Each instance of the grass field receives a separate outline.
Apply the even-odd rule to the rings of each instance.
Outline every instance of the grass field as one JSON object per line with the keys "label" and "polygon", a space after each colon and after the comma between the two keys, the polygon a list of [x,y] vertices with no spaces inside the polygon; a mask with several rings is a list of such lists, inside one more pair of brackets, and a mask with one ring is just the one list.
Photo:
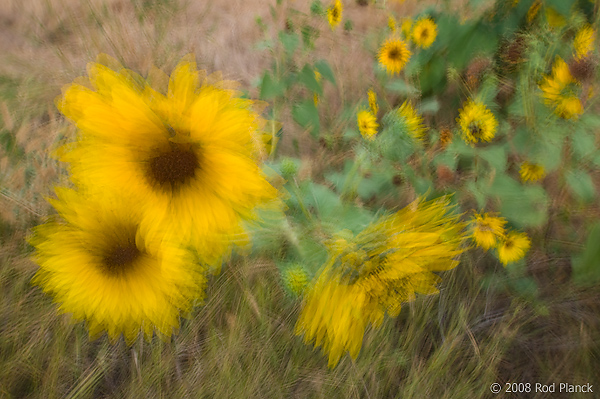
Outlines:
{"label": "grass field", "polygon": [[[150,342],[139,340],[129,347],[121,338],[114,346],[106,336],[91,341],[85,323],[74,323],[68,314],[60,314],[52,299],[30,282],[39,267],[30,259],[33,249],[26,240],[30,230],[54,212],[46,200],[56,185],[69,184],[66,167],[51,156],[52,148],[75,135],[75,127],[60,114],[53,102],[64,86],[86,73],[86,65],[104,52],[144,77],[153,65],[169,73],[183,56],[194,52],[200,69],[222,72],[225,78],[240,82],[240,89],[254,99],[260,95],[263,71],[283,66],[285,50],[273,44],[289,18],[307,18],[321,32],[313,49],[299,54],[294,62],[325,59],[336,77],[336,85],[326,84],[319,100],[322,137],[313,139],[308,130],[298,124],[283,101],[274,113],[284,127],[277,154],[269,166],[288,156],[300,160],[299,180],[327,183],[327,171],[340,170],[354,152],[338,142],[346,119],[336,117],[353,110],[376,79],[374,51],[392,12],[397,18],[413,16],[427,7],[453,9],[476,14],[480,8],[461,6],[470,2],[414,1],[344,1],[344,20],[352,21],[352,29],[331,31],[326,18],[311,16],[309,1],[239,0],[209,2],[177,0],[8,0],[0,2],[0,398],[517,398],[594,398],[600,389],[600,284],[573,284],[571,256],[584,250],[590,220],[598,220],[598,196],[584,205],[575,202],[553,174],[543,182],[550,195],[547,223],[527,230],[534,243],[520,272],[505,268],[488,253],[476,248],[461,256],[459,267],[442,273],[439,295],[418,295],[415,301],[404,305],[398,318],[387,318],[379,329],[368,328],[357,360],[345,355],[335,369],[327,368],[327,357],[293,333],[302,302],[286,293],[279,276],[280,252],[270,249],[231,256],[218,276],[210,276],[205,303],[181,319],[180,330],[165,342],[156,337]],[[413,199],[414,189],[402,190],[394,185],[384,197],[359,202],[361,207],[385,206],[394,210]],[[594,393],[559,393],[559,383],[593,384]],[[505,393],[505,383],[531,383],[534,390],[528,393]],[[535,392],[535,384],[556,384],[556,393]],[[494,395],[489,391],[492,383],[501,383],[504,392]],[[594,184],[599,181],[598,167],[590,168]],[[389,104],[398,106],[400,95],[389,95]],[[535,281],[532,291],[520,286]]]}

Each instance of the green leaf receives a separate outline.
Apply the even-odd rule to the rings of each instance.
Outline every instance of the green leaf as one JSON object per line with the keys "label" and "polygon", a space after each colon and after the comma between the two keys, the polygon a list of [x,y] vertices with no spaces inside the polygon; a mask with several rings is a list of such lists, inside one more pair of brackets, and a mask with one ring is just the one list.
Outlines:
{"label": "green leaf", "polygon": [[498,172],[504,172],[506,168],[507,162],[507,153],[505,145],[497,145],[484,148],[478,150],[478,155],[489,163],[491,167],[495,169],[497,173]]}
{"label": "green leaf", "polygon": [[314,66],[319,73],[323,76],[323,78],[329,81],[333,84],[335,85],[336,83],[335,77],[333,72],[326,60],[318,60],[314,65]]}
{"label": "green leaf", "polygon": [[313,100],[305,100],[295,105],[292,110],[292,116],[295,121],[300,125],[305,128],[310,130],[313,137],[317,138],[319,133],[320,127],[320,121],[318,112]]}
{"label": "green leaf", "polygon": [[293,33],[287,33],[283,31],[279,33],[279,39],[283,46],[287,55],[290,56],[294,53],[298,46],[300,42],[300,40],[297,34],[292,32]]}
{"label": "green leaf", "polygon": [[298,81],[308,88],[310,90],[317,93],[317,94],[322,95],[323,92],[321,84],[317,81],[314,70],[308,64],[303,67],[302,71],[298,75]]}
{"label": "green leaf", "polygon": [[474,197],[477,202],[478,208],[482,209],[485,208],[487,200],[486,195],[480,184],[476,184],[478,183],[473,181],[468,181],[465,186],[466,190]]}
{"label": "green leaf", "polygon": [[582,129],[578,129],[573,133],[572,140],[572,145],[573,153],[578,160],[582,160],[595,152],[596,152],[595,135],[591,132],[587,130]]}
{"label": "green leaf", "polygon": [[565,179],[568,185],[574,194],[581,200],[585,202],[590,202],[594,200],[596,192],[593,181],[589,174],[581,170],[568,170],[565,175]]}
{"label": "green leaf", "polygon": [[396,79],[391,81],[386,85],[386,89],[408,97],[417,95],[421,91],[415,87],[404,81],[399,79]]}
{"label": "green leaf", "polygon": [[429,113],[434,114],[438,112],[440,108],[440,104],[438,100],[435,98],[431,98],[421,102],[420,107],[420,112],[423,114],[427,114]]}
{"label": "green leaf", "polygon": [[572,258],[572,272],[573,280],[576,284],[585,285],[592,285],[597,283],[600,279],[600,244],[600,223],[596,223],[592,228],[586,240],[584,252]]}
{"label": "green leaf", "polygon": [[524,186],[504,173],[496,176],[492,185],[489,189],[489,194],[498,198],[500,203],[500,213],[503,216],[518,228],[535,227],[543,225],[547,220],[547,210],[549,202],[548,195],[542,187],[538,186]]}
{"label": "green leaf", "polygon": [[441,93],[444,91],[446,82],[446,65],[442,57],[433,57],[423,68],[420,75],[421,90],[424,94],[430,92],[437,93]]}
{"label": "green leaf", "polygon": [[570,11],[572,8],[574,1],[575,0],[546,0],[545,5],[553,8],[559,13],[566,17],[570,17]]}
{"label": "green leaf", "polygon": [[260,93],[260,98],[264,100],[272,99],[282,95],[285,91],[285,87],[282,83],[275,80],[269,72],[265,71],[262,79]]}

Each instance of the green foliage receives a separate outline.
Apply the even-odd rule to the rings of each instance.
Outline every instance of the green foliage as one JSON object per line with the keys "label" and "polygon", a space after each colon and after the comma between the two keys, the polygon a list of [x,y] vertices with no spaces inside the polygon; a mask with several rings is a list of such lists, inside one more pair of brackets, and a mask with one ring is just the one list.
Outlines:
{"label": "green foliage", "polygon": [[565,179],[569,187],[574,195],[580,200],[586,202],[590,202],[596,200],[596,190],[594,184],[590,175],[584,171],[579,169],[575,169],[573,170],[567,170],[565,174]]}
{"label": "green foliage", "polygon": [[304,128],[309,129],[313,137],[317,137],[319,133],[320,127],[320,123],[319,114],[313,99],[308,100],[304,100],[297,104],[293,106],[292,111],[292,115],[295,121]]}
{"label": "green foliage", "polygon": [[600,223],[594,224],[590,230],[582,253],[576,255],[572,257],[573,276],[573,280],[576,284],[585,285],[592,285],[597,284],[600,280]]}

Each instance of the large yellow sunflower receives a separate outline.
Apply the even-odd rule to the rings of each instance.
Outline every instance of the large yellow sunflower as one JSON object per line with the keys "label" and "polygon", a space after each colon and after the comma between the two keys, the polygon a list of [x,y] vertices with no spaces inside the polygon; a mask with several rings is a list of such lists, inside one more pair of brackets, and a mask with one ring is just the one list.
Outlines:
{"label": "large yellow sunflower", "polygon": [[162,76],[168,85],[165,94],[131,72],[123,69],[116,71],[96,63],[89,66],[90,81],[94,90],[72,83],[57,102],[59,109],[80,128],[76,141],[63,147],[60,152],[62,161],[70,162],[72,179],[78,186],[97,191],[111,190],[138,200],[137,206],[144,212],[139,228],[150,237],[160,235],[167,225],[173,228],[183,240],[192,244],[209,261],[214,261],[224,253],[232,239],[246,240],[239,223],[252,218],[255,207],[275,198],[278,193],[265,179],[257,163],[263,148],[260,138],[260,130],[264,123],[255,110],[252,100],[238,98],[228,83],[213,75],[209,76],[197,71],[195,62],[184,58],[169,77],[154,70],[154,75]]}
{"label": "large yellow sunflower", "polygon": [[545,104],[553,108],[555,113],[560,117],[566,119],[575,119],[583,113],[583,107],[576,93],[578,90],[578,84],[571,74],[568,65],[559,57],[557,57],[553,66],[551,75],[545,76],[540,86]]}
{"label": "large yellow sunflower", "polygon": [[58,216],[35,228],[29,240],[36,250],[33,258],[40,268],[32,281],[55,298],[62,313],[71,313],[75,319],[87,321],[91,337],[97,336],[105,330],[114,341],[122,334],[130,344],[143,329],[147,339],[151,338],[155,329],[163,338],[170,336],[174,328],[178,327],[180,311],[188,311],[195,300],[203,298],[206,282],[205,271],[191,254],[180,246],[173,236],[164,235],[160,240],[149,237],[140,227],[142,216],[137,205],[121,196],[106,195],[90,197],[70,189],[57,189],[58,199],[50,200],[58,212]]}
{"label": "large yellow sunflower", "polygon": [[460,111],[457,121],[460,125],[464,140],[468,143],[473,144],[479,141],[491,141],[495,135],[496,129],[498,124],[494,116],[488,108],[483,104],[469,100]]}
{"label": "large yellow sunflower", "polygon": [[400,72],[404,67],[408,61],[411,55],[411,53],[407,45],[403,40],[395,38],[388,38],[380,48],[378,57],[379,61],[386,69],[388,73],[392,75]]}
{"label": "large yellow sunflower", "polygon": [[412,39],[415,44],[420,47],[425,49],[430,47],[436,39],[437,35],[437,26],[434,21],[430,18],[421,18],[415,22],[412,32]]}
{"label": "large yellow sunflower", "polygon": [[431,272],[451,269],[457,265],[457,257],[462,252],[463,226],[456,217],[447,215],[449,208],[448,198],[426,202],[416,201],[395,214],[382,218],[352,239],[347,240],[340,237],[332,241],[329,246],[329,259],[316,279],[306,290],[302,310],[296,325],[296,334],[303,334],[306,343],[314,343],[315,347],[322,346],[324,352],[329,355],[329,367],[334,367],[346,350],[354,359],[359,354],[366,327],[370,324],[374,327],[380,326],[386,313],[392,318],[399,314],[402,303],[414,300],[415,293],[428,294],[436,293],[440,277]]}

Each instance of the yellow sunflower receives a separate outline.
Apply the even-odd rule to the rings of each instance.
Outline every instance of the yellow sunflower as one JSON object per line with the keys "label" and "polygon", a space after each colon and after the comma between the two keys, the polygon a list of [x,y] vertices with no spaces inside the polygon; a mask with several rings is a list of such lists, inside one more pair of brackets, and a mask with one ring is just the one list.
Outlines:
{"label": "yellow sunflower", "polygon": [[389,38],[381,47],[379,51],[379,63],[385,67],[389,75],[398,74],[404,67],[408,61],[411,55],[411,53],[407,45],[403,40],[394,38]]}
{"label": "yellow sunflower", "polygon": [[531,242],[526,233],[511,231],[504,236],[503,238],[499,240],[498,247],[498,258],[505,266],[509,263],[517,261],[523,258],[530,247]]}
{"label": "yellow sunflower", "polygon": [[578,31],[574,39],[573,45],[575,52],[575,59],[579,60],[586,57],[594,48],[595,34],[596,33],[590,24],[586,25]]}
{"label": "yellow sunflower", "polygon": [[369,89],[367,95],[368,93],[368,97],[369,107],[373,115],[377,115],[379,109],[377,101],[377,96],[375,92],[371,89]]}
{"label": "yellow sunflower", "polygon": [[530,7],[527,13],[526,18],[528,23],[531,23],[537,15],[542,5],[541,0],[535,0]]}
{"label": "yellow sunflower", "polygon": [[440,277],[431,272],[451,269],[457,265],[457,258],[462,252],[463,226],[456,217],[447,214],[450,208],[448,198],[426,202],[416,201],[392,216],[385,216],[349,241],[339,237],[329,244],[329,259],[316,279],[306,290],[303,307],[296,325],[296,334],[303,334],[305,343],[314,343],[315,347],[321,346],[329,358],[329,367],[334,367],[346,350],[352,358],[356,358],[361,348],[365,329],[370,324],[376,328],[380,326],[386,313],[391,317],[396,317],[401,309],[401,304],[415,299],[415,293],[428,294],[436,293]]}
{"label": "yellow sunflower", "polygon": [[397,22],[393,15],[389,15],[388,18],[388,26],[391,32],[393,33],[396,31],[397,27]]}
{"label": "yellow sunflower", "polygon": [[340,23],[342,19],[343,6],[340,0],[336,0],[334,4],[327,9],[327,15],[328,23],[333,31]]}
{"label": "yellow sunflower", "polygon": [[482,215],[476,213],[471,220],[471,227],[472,237],[478,247],[488,250],[497,245],[497,240],[504,236],[504,227],[507,221],[501,217],[489,216],[486,212]]}
{"label": "yellow sunflower", "polygon": [[58,108],[78,126],[79,132],[77,139],[60,150],[59,154],[62,160],[70,163],[72,180],[79,186],[96,191],[111,190],[129,198],[138,199],[138,207],[144,212],[139,228],[150,237],[161,235],[167,225],[177,231],[183,241],[191,243],[210,262],[216,261],[227,249],[232,239],[242,244],[246,239],[240,222],[254,218],[254,208],[275,198],[278,193],[266,180],[257,164],[264,149],[259,130],[265,124],[254,109],[252,101],[236,97],[236,93],[228,87],[232,84],[212,75],[207,77],[197,71],[195,62],[183,59],[169,78],[165,76],[168,86],[165,94],[152,87],[141,78],[126,70],[115,71],[96,63],[89,66],[90,80],[94,90],[73,83],[57,101]]}
{"label": "yellow sunflower", "polygon": [[415,44],[420,47],[425,49],[430,47],[436,39],[437,35],[437,26],[434,21],[430,18],[421,18],[415,22],[412,32],[412,39]]}
{"label": "yellow sunflower", "polygon": [[412,25],[412,20],[409,18],[403,18],[401,23],[401,27],[400,29],[404,38],[407,40],[410,40]]}
{"label": "yellow sunflower", "polygon": [[360,133],[364,138],[372,141],[377,133],[377,129],[379,126],[374,115],[370,111],[363,110],[358,113],[357,117],[357,121]]}
{"label": "yellow sunflower", "polygon": [[397,112],[399,116],[405,124],[409,135],[418,141],[422,141],[426,131],[426,129],[423,123],[423,118],[419,115],[410,102],[406,101],[400,106]]}
{"label": "yellow sunflower", "polygon": [[568,65],[558,56],[552,68],[552,75],[544,77],[540,87],[545,104],[553,108],[555,113],[560,117],[566,119],[575,119],[583,113],[583,107],[580,100],[576,94],[578,90],[578,84],[571,74]]}
{"label": "yellow sunflower", "polygon": [[58,188],[57,193],[58,199],[50,201],[60,215],[35,228],[29,240],[36,250],[33,259],[40,267],[32,282],[54,297],[62,313],[71,313],[75,319],[87,321],[91,337],[95,337],[106,331],[112,340],[116,340],[122,333],[129,344],[134,341],[142,329],[147,339],[151,339],[155,329],[163,338],[170,336],[179,323],[179,313],[189,311],[195,299],[203,299],[206,282],[204,272],[190,252],[181,248],[173,237],[158,239],[150,237],[140,227],[142,217],[137,204],[117,195],[88,196],[74,190]]}
{"label": "yellow sunflower", "polygon": [[464,140],[469,144],[473,144],[479,141],[484,141],[489,142],[494,138],[498,124],[494,116],[488,108],[483,104],[470,100],[469,100],[460,111],[457,121],[461,128]]}
{"label": "yellow sunflower", "polygon": [[527,182],[535,182],[539,180],[545,176],[545,171],[542,165],[526,162],[522,162],[519,173],[522,181]]}

